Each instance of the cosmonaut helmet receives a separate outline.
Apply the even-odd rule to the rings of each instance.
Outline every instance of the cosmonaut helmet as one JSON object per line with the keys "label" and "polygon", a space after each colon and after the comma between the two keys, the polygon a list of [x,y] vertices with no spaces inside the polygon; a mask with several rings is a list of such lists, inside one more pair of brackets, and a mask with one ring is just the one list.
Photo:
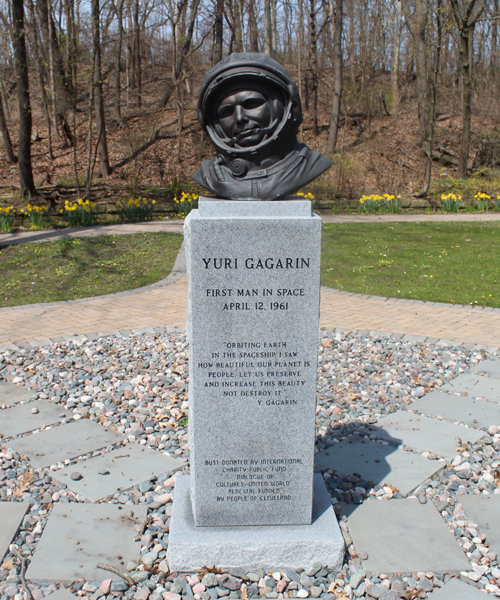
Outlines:
{"label": "cosmonaut helmet", "polygon": [[[282,65],[263,53],[235,53],[224,59],[208,70],[200,89],[198,107],[198,118],[202,128],[210,137],[219,153],[232,157],[240,157],[256,155],[266,155],[283,147],[284,151],[295,144],[298,129],[302,121],[302,110],[298,88]],[[236,147],[223,131],[217,120],[217,107],[223,96],[239,86],[244,89],[247,85],[261,92],[269,100],[271,111],[271,121],[261,142],[255,146],[245,147]]]}

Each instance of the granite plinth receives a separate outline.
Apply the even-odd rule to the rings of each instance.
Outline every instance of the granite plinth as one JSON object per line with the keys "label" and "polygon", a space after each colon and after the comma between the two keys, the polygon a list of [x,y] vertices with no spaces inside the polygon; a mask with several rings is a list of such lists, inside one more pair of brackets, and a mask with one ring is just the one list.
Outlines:
{"label": "granite plinth", "polygon": [[265,202],[243,201],[212,201],[201,199],[199,209],[191,212],[184,223],[189,288],[187,329],[190,346],[189,428],[192,500],[195,522],[200,526],[311,524],[312,507],[320,274],[321,218],[311,214],[310,201]]}
{"label": "granite plinth", "polygon": [[199,201],[199,213],[201,217],[212,218],[227,218],[229,215],[231,218],[256,217],[260,218],[265,217],[311,217],[311,203],[304,199],[275,201],[267,202],[245,201],[215,200],[201,197]]}
{"label": "granite plinth", "polygon": [[207,566],[215,566],[219,568],[233,568],[242,567],[250,569],[290,568],[295,569],[308,567],[311,563],[316,562],[335,570],[341,568],[344,554],[344,542],[331,504],[331,500],[320,474],[314,476],[314,490],[313,523],[308,525],[219,527],[195,527],[189,491],[191,476],[178,476],[176,482],[167,557],[171,571],[195,571]]}

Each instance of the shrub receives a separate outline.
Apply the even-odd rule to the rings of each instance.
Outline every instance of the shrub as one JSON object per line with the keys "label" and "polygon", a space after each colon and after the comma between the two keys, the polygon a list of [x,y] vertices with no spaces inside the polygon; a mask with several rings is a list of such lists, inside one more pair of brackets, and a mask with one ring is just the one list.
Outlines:
{"label": "shrub", "polygon": [[16,212],[13,206],[7,207],[0,207],[0,232],[10,232],[12,229],[15,220]]}
{"label": "shrub", "polygon": [[478,211],[483,211],[483,212],[488,210],[490,205],[491,196],[485,193],[479,192],[481,193],[476,193],[475,198],[475,202],[476,202],[475,206]]}
{"label": "shrub", "polygon": [[119,200],[116,205],[118,210],[121,222],[126,221],[134,222],[149,221],[153,219],[153,216],[155,200],[151,201],[145,198],[138,198],[135,199],[131,198],[128,201],[124,199]]}
{"label": "shrub", "polygon": [[25,210],[21,208],[21,213],[28,216],[30,220],[31,224],[30,229],[42,229],[48,227],[50,224],[50,219],[48,207],[28,204]]}
{"label": "shrub", "polygon": [[65,200],[64,208],[60,210],[60,212],[65,220],[71,227],[88,226],[95,225],[97,220],[97,215],[95,211],[95,203],[91,203],[89,200],[83,201],[81,198],[76,201],[71,203]]}
{"label": "shrub", "polygon": [[192,209],[196,209],[198,206],[198,201],[199,195],[183,192],[179,200],[176,195],[174,198],[174,204],[175,216],[178,218],[184,218],[190,213]]}
{"label": "shrub", "polygon": [[442,194],[441,199],[440,208],[445,212],[451,212],[458,213],[460,208],[464,206],[461,200],[462,197],[452,193],[447,194]]}
{"label": "shrub", "polygon": [[382,195],[373,194],[368,196],[364,194],[359,200],[359,205],[357,209],[358,213],[401,213],[401,195],[396,196],[386,193]]}

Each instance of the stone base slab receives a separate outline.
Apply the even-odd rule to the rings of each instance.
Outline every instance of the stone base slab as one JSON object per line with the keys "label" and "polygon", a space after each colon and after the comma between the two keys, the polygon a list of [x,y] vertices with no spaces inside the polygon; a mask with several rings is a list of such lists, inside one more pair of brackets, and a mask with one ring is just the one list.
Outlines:
{"label": "stone base slab", "polygon": [[267,570],[273,568],[306,568],[314,561],[333,570],[341,568],[344,555],[344,541],[331,505],[331,500],[321,475],[316,473],[314,481],[313,520],[311,525],[252,526],[228,527],[195,527],[190,496],[190,476],[177,476],[167,555],[170,571],[179,571],[190,572],[213,566],[224,569],[242,567],[252,569],[263,568]]}

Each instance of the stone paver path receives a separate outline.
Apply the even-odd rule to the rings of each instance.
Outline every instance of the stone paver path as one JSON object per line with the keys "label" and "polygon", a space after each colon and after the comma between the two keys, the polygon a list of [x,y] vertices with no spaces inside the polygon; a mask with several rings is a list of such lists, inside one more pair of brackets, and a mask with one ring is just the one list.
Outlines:
{"label": "stone paver path", "polygon": [[0,502],[0,564],[17,532],[23,518],[30,506],[30,504],[26,502],[13,503],[9,502]]}
{"label": "stone paver path", "polygon": [[379,573],[398,572],[436,572],[470,570],[470,563],[436,509],[432,503],[420,504],[416,498],[397,500],[368,500],[354,511],[348,518],[349,530],[358,553],[365,552],[368,558],[362,562],[365,569]]}
{"label": "stone paver path", "polygon": [[471,398],[454,394],[449,394],[439,391],[434,391],[411,404],[411,408],[423,414],[430,416],[440,416],[448,420],[457,420],[463,422],[472,427],[478,426],[487,428],[493,423],[500,423],[500,406],[495,403]]}
{"label": "stone paver path", "polygon": [[[167,286],[147,291],[52,305],[36,305],[7,310],[1,308],[0,347],[22,341],[48,343],[81,334],[102,334],[119,331],[151,330],[157,327],[184,327],[187,304],[187,277],[183,277],[177,281]],[[373,331],[415,336],[424,340],[449,340],[453,342],[476,344],[498,348],[500,344],[500,311],[491,312],[487,310],[412,301],[396,301],[380,297],[363,297],[322,287],[320,326],[348,330]]]}
{"label": "stone paver path", "polygon": [[0,382],[0,408],[3,408],[7,405],[11,405],[16,404],[22,401],[27,401],[33,396],[33,392],[25,389],[15,384],[8,382]]}
{"label": "stone paver path", "polygon": [[378,484],[392,485],[404,495],[406,495],[416,488],[419,484],[443,467],[444,461],[431,461],[418,454],[387,444],[382,444],[376,441],[367,441],[363,438],[351,439],[339,443],[325,451],[316,455],[314,463],[317,467],[350,473],[358,473],[366,480]]}
{"label": "stone paver path", "polygon": [[500,403],[500,391],[496,380],[491,378],[468,373],[461,375],[442,387],[443,391],[465,394],[473,398],[480,398],[494,402]]}
{"label": "stone paver path", "polygon": [[448,583],[439,590],[430,596],[430,600],[484,600],[485,594],[473,586],[456,579],[451,579]]}
{"label": "stone paver path", "polygon": [[47,467],[62,460],[76,458],[88,453],[125,440],[124,436],[112,431],[108,431],[94,421],[86,419],[44,430],[25,437],[9,440],[7,444],[20,454],[28,457],[34,468]]}
{"label": "stone paver path", "polygon": [[185,462],[137,444],[128,444],[128,445],[67,467],[57,471],[54,476],[59,481],[67,485],[70,490],[81,494],[93,503],[115,493],[146,481],[157,474],[176,471],[184,466]]}
{"label": "stone paver path", "polygon": [[[174,267],[175,276],[147,288],[112,295],[69,302],[48,303],[0,309],[0,348],[19,342],[51,343],[66,337],[122,331],[128,332],[162,327],[184,327],[187,301],[187,277],[179,277],[185,267],[180,259]],[[479,344],[497,349],[500,345],[500,310],[496,309],[366,296],[322,288],[320,326],[355,331],[372,331],[410,336],[431,341],[444,340],[475,345]],[[62,237],[94,236],[106,233],[128,233],[140,231],[169,231],[181,233],[183,224],[180,220],[139,224],[110,225],[95,228],[55,231],[29,232],[0,235],[0,244],[55,239]],[[323,222],[444,221],[485,221],[500,220],[500,214],[474,214],[470,215],[363,215],[323,216]]]}
{"label": "stone paver path", "polygon": [[[34,580],[67,580],[72,581],[82,577],[88,580],[121,579],[117,574],[97,568],[98,563],[119,565],[123,570],[128,561],[139,559],[140,543],[133,540],[136,533],[134,521],[127,519],[126,512],[116,505],[104,504],[88,504],[72,503],[55,505],[43,533],[27,571],[27,578]],[[132,515],[138,522],[143,522],[146,517],[147,509],[145,505],[133,506]]]}
{"label": "stone paver path", "polygon": [[4,409],[0,411],[0,437],[8,437],[28,432],[42,427],[60,422],[61,420],[71,415],[70,411],[66,410],[59,405],[45,400],[25,404],[24,403],[9,409]]}
{"label": "stone paver path", "polygon": [[493,551],[500,555],[500,495],[497,494],[493,495],[464,495],[461,499],[461,503],[468,517],[474,521],[482,532],[486,534],[489,546]]}
{"label": "stone paver path", "polygon": [[474,443],[485,434],[475,429],[442,421],[403,411],[397,411],[379,420],[375,427],[368,427],[367,430],[382,438],[387,440],[392,444],[403,445],[419,452],[429,452],[434,453],[441,457],[453,458],[456,454],[459,439],[464,443]]}

